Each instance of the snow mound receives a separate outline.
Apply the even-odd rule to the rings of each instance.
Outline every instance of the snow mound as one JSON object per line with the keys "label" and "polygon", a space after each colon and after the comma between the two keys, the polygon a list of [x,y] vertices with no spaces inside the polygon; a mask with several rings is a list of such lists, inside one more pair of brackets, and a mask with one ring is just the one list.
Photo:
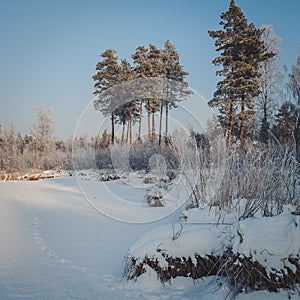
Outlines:
{"label": "snow mound", "polygon": [[231,282],[234,274],[234,284],[248,287],[255,290],[264,289],[276,291],[280,288],[291,288],[300,283],[300,216],[292,214],[294,207],[286,206],[282,214],[274,217],[255,217],[240,221],[233,215],[229,215],[220,219],[216,208],[194,209],[185,213],[180,226],[165,226],[154,230],[146,234],[130,248],[129,253],[132,265],[128,274],[131,279],[141,276],[152,268],[163,282],[181,276],[195,279],[207,276],[215,275],[228,277]]}
{"label": "snow mound", "polygon": [[291,214],[294,209],[292,206],[286,206],[283,213],[275,217],[267,217],[255,219],[253,218],[247,219],[240,222],[238,231],[241,239],[235,239],[235,241],[232,248],[234,253],[238,253],[246,257],[251,257],[253,261],[259,262],[266,270],[268,275],[272,272],[276,272],[276,270],[284,270],[287,275],[288,268],[295,272],[297,267],[289,261],[289,258],[299,258],[300,252],[300,216]]}

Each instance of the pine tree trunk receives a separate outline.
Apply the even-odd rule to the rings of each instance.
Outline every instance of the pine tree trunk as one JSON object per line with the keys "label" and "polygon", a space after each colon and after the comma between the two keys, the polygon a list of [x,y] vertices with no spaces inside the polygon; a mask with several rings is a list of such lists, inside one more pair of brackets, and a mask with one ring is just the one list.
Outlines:
{"label": "pine tree trunk", "polygon": [[266,93],[264,97],[263,110],[263,115],[267,123],[267,103],[268,99],[267,99],[268,97],[267,90]]}
{"label": "pine tree trunk", "polygon": [[142,119],[142,113],[143,107],[142,109],[143,102],[142,98],[140,101],[139,116],[140,114],[139,125],[138,138],[139,142],[141,139],[141,135]]}
{"label": "pine tree trunk", "polygon": [[159,146],[161,145],[161,141],[162,129],[162,124],[163,108],[163,104],[164,104],[162,100],[160,111],[160,116],[159,131]]}
{"label": "pine tree trunk", "polygon": [[124,141],[125,129],[125,118],[122,123],[122,133],[121,142],[123,145]]}
{"label": "pine tree trunk", "polygon": [[114,114],[112,111],[111,116],[111,125],[112,129],[111,142],[113,146],[114,143]]}

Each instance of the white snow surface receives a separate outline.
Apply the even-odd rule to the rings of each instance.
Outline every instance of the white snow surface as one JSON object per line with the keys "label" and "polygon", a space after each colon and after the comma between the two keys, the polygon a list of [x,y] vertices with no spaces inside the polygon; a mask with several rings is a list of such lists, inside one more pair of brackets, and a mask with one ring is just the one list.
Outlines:
{"label": "white snow surface", "polygon": [[[0,182],[0,299],[156,299],[224,299],[229,295],[229,290],[219,277],[211,277],[196,281],[185,278],[177,278],[163,287],[151,269],[136,281],[124,281],[123,272],[125,257],[128,253],[141,255],[154,253],[158,246],[169,251],[174,255],[182,256],[196,253],[217,253],[234,238],[230,225],[200,225],[186,224],[182,235],[176,240],[172,242],[172,224],[177,218],[176,214],[156,222],[140,224],[132,224],[115,221],[97,212],[87,201],[79,189],[75,177],[62,177],[31,182],[25,181]],[[299,219],[288,212],[271,221],[273,231],[267,232],[273,236],[269,245],[273,253],[285,255],[286,251],[299,253],[299,244],[295,241],[299,236],[299,232],[294,228]],[[235,244],[235,249],[247,253],[258,253],[265,245],[266,239],[261,231],[262,227],[268,225],[267,219],[260,219],[257,224],[252,226],[253,220],[249,219],[242,224],[240,228],[245,238],[243,244]],[[275,294],[264,291],[240,295],[236,298],[240,300],[261,299],[288,299],[288,292],[284,291]],[[104,183],[97,181],[97,196],[101,198],[101,189],[104,188]],[[187,220],[199,221],[201,214],[193,210],[194,216]],[[278,233],[281,223],[285,229],[284,234]],[[293,293],[290,299],[299,299],[299,295]],[[282,243],[277,247],[276,242]],[[270,260],[270,264],[276,263]]]}

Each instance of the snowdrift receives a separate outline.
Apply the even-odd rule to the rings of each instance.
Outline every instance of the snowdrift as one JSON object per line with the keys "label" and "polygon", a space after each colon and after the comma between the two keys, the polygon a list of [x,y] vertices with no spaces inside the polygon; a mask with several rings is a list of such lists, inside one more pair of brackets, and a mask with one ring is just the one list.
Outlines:
{"label": "snowdrift", "polygon": [[242,291],[261,290],[277,291],[282,288],[287,289],[294,289],[300,282],[300,216],[292,213],[296,210],[291,206],[285,206],[283,211],[280,215],[273,217],[253,217],[238,222],[234,215],[228,215],[220,221],[216,208],[196,209],[187,212],[184,218],[184,225],[179,230],[180,234],[171,231],[169,227],[162,227],[148,233],[132,246],[129,252],[129,263],[126,272],[128,279],[136,279],[148,272],[154,271],[162,282],[168,282],[177,277],[188,277],[195,279],[215,275],[225,277],[232,289],[238,292]]}

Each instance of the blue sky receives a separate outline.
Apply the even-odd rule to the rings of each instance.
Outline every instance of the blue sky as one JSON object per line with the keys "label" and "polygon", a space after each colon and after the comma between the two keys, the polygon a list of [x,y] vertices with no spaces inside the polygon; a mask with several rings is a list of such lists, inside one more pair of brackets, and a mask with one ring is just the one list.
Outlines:
{"label": "blue sky", "polygon": [[[219,29],[220,14],[228,9],[230,0],[194,0],[180,1],[176,0],[152,1],[134,0],[96,1],[92,0],[78,1],[54,0],[50,1],[36,0],[0,0],[0,124],[5,125],[12,121],[18,130],[24,133],[29,132],[29,124],[34,122],[34,106],[39,104],[52,109],[55,123],[55,136],[65,138],[73,133],[77,120],[88,103],[93,99],[94,83],[92,79],[99,56],[107,47],[116,49],[120,58],[129,58],[137,46],[152,43],[162,48],[165,40],[170,39],[176,46],[181,55],[181,62],[190,74],[188,80],[192,88],[208,100],[212,97],[218,79],[215,75],[215,67],[211,65],[211,61],[217,54],[214,49],[213,41],[207,34],[208,30]],[[300,1],[296,0],[236,0],[250,22],[254,22],[258,27],[263,24],[272,24],[276,34],[282,38],[283,57],[284,63],[288,66],[295,62],[300,48],[299,21]]]}

